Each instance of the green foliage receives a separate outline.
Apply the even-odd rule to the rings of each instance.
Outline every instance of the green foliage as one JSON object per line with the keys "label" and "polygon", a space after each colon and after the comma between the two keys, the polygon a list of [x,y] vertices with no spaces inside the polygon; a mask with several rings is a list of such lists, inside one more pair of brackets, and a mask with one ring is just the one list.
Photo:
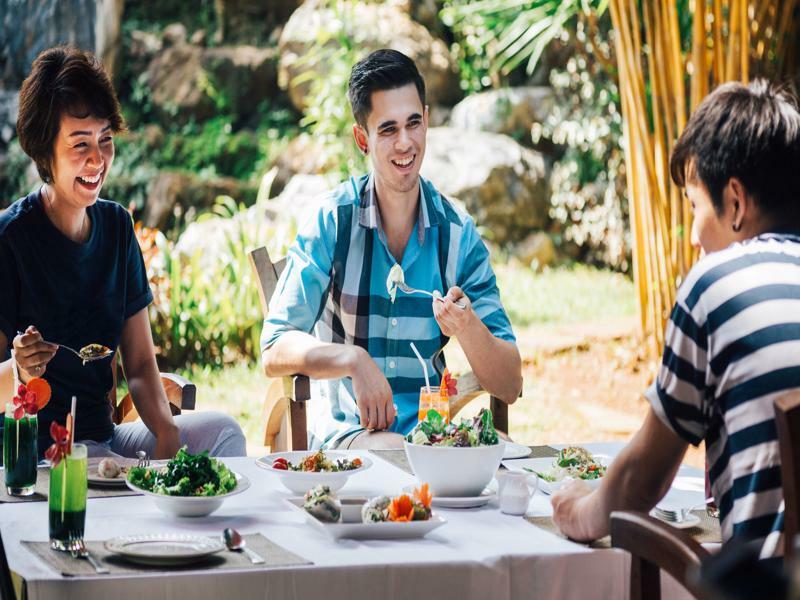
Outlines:
{"label": "green foliage", "polygon": [[[334,22],[337,26],[318,31],[314,46],[298,60],[298,65],[310,68],[295,78],[294,84],[308,83],[309,91],[305,99],[307,107],[300,124],[324,146],[324,164],[337,164],[342,178],[366,170],[365,158],[359,153],[352,138],[351,128],[354,121],[347,96],[348,84],[351,70],[354,64],[366,55],[366,51],[360,43],[362,36],[352,25],[358,21],[354,18],[355,4],[346,2],[333,2],[329,0],[323,3],[338,17]],[[325,76],[319,77],[313,76],[319,70],[323,70]]]}
{"label": "green foliage", "polygon": [[0,156],[0,209],[5,208],[22,196],[28,193],[26,172],[32,162],[22,150],[16,138],[10,144],[5,154]]}
{"label": "green foliage", "polygon": [[462,76],[462,87],[469,91],[476,91],[499,83],[501,77],[506,77],[524,62],[527,75],[532,74],[545,48],[566,29],[571,28],[580,13],[602,15],[607,8],[608,0],[446,0],[441,16],[444,24],[452,28],[455,35]]}
{"label": "green foliage", "polygon": [[171,23],[181,23],[186,27],[189,34],[198,29],[204,29],[209,32],[213,32],[216,27],[215,0],[193,0],[190,5],[181,0],[126,0],[123,28],[156,31]]}
{"label": "green foliage", "polygon": [[248,251],[265,244],[272,256],[284,256],[296,233],[296,225],[292,222],[280,225],[270,223],[257,208],[251,210],[227,197],[220,197],[212,215],[202,215],[198,221],[221,216],[226,221],[219,226],[223,233],[199,247],[189,256],[179,253],[174,245],[160,232],[152,233],[154,241],[150,249],[144,247],[148,276],[156,299],[150,308],[150,318],[160,362],[169,369],[185,368],[188,364],[199,364],[216,367],[243,359],[254,360],[260,355],[259,344],[263,315],[258,296],[255,278],[249,263]]}

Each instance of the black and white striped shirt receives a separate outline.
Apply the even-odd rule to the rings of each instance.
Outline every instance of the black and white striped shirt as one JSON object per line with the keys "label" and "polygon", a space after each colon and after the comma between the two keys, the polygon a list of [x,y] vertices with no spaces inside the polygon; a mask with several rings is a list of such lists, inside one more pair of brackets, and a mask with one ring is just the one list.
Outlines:
{"label": "black and white striped shirt", "polygon": [[655,411],[664,423],[685,441],[697,445],[705,439],[711,485],[720,512],[723,540],[736,536],[764,540],[763,557],[782,553],[783,499],[779,452],[773,402],[779,394],[800,387],[800,235],[765,234],[704,257],[692,269],[680,289],[667,328],[662,365],[656,382],[647,392]]}

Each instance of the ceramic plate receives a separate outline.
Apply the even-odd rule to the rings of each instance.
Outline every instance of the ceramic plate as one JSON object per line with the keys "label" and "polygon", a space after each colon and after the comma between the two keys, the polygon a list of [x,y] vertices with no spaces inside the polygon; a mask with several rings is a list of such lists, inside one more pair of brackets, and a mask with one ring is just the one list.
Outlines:
{"label": "ceramic plate", "polygon": [[[285,487],[296,494],[304,494],[310,489],[318,485],[326,485],[333,491],[337,491],[344,486],[350,476],[363,472],[372,466],[372,461],[364,456],[357,456],[362,461],[362,466],[353,470],[333,472],[311,472],[280,470],[272,467],[273,461],[279,457],[283,457],[289,462],[296,465],[308,456],[315,454],[315,451],[294,451],[273,453],[256,459],[256,465],[278,476]],[[325,456],[333,461],[340,459],[353,460],[356,456],[334,451],[326,451]]]}
{"label": "ceramic plate", "polygon": [[181,534],[149,534],[119,537],[104,542],[105,549],[112,553],[122,556],[131,561],[149,565],[173,565],[189,563],[204,559],[225,549],[224,543],[220,540],[201,536]]}
{"label": "ceramic plate", "polygon": [[[128,470],[137,465],[139,459],[129,459],[125,458],[116,460],[121,465],[122,471],[116,478],[108,478],[100,476],[97,470],[98,465],[102,458],[94,458],[89,460],[87,467],[87,478],[89,487],[104,488],[126,488],[126,479]],[[165,465],[167,461],[154,461],[148,467],[157,467]]]}
{"label": "ceramic plate", "polygon": [[503,459],[515,459],[524,458],[530,455],[531,451],[531,448],[527,446],[509,441],[506,441],[505,451],[504,449]]}
{"label": "ceramic plate", "polygon": [[359,520],[334,523],[324,523],[303,509],[304,498],[295,497],[286,500],[291,506],[304,515],[309,524],[336,540],[343,539],[403,539],[420,538],[446,523],[445,519],[433,512],[430,519],[423,521],[399,522],[367,523],[360,522],[360,513],[358,517]]}
{"label": "ceramic plate", "polygon": [[238,485],[231,491],[226,494],[215,496],[172,496],[159,494],[139,488],[126,479],[127,486],[131,489],[154,499],[156,506],[166,514],[179,517],[200,517],[209,515],[220,507],[225,499],[243,492],[250,487],[250,481],[246,476],[233,472]]}
{"label": "ceramic plate", "polygon": [[[496,497],[496,492],[486,487],[480,495],[467,497],[443,497],[434,495],[431,502],[432,505],[443,508],[474,508],[486,505],[489,502]],[[402,491],[410,494],[414,492],[415,486],[405,486]]]}
{"label": "ceramic plate", "polygon": [[[554,462],[554,458],[548,457],[542,458],[520,459],[510,461],[503,461],[503,466],[512,471],[518,471],[544,473],[550,469]],[[539,480],[539,489],[547,494],[551,494],[573,480],[568,478],[555,482],[546,481],[540,477]],[[606,465],[610,465],[610,457],[603,455],[597,454],[593,456],[601,463]],[[593,489],[598,487],[602,479],[595,479],[593,480],[583,480]]]}
{"label": "ceramic plate", "polygon": [[663,519],[657,516],[653,510],[649,515],[669,525],[678,529],[685,529],[694,527],[700,524],[701,520],[699,516],[690,512],[686,513],[683,520],[680,522],[674,522]]}

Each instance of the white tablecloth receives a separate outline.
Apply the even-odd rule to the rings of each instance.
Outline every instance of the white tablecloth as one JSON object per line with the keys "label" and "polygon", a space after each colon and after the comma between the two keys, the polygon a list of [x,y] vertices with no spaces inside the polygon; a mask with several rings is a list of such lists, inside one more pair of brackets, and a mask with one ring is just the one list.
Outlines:
{"label": "white tablecloth", "polygon": [[[309,598],[389,600],[439,598],[473,599],[596,598],[627,598],[628,559],[625,553],[615,550],[592,550],[550,534],[519,518],[500,513],[496,501],[483,508],[467,510],[437,510],[449,522],[422,539],[398,541],[334,541],[306,523],[303,517],[283,501],[294,494],[283,489],[276,477],[255,465],[254,458],[226,459],[231,468],[246,475],[252,482],[250,490],[229,499],[210,517],[195,519],[171,519],[159,511],[150,498],[137,496],[88,500],[86,531],[87,540],[104,540],[121,534],[179,532],[218,536],[225,527],[233,527],[244,533],[258,532],[315,564],[311,566],[263,570],[189,572],[168,575],[64,578],[21,546],[20,540],[48,540],[47,502],[0,504],[0,528],[11,570],[25,578],[29,599],[132,600],[154,599],[231,600],[242,598],[299,599]],[[374,467],[350,478],[341,495],[396,494],[415,478],[370,454]],[[703,473],[683,466],[671,495],[683,506],[703,503]],[[548,497],[537,493],[529,505],[529,515],[552,514]],[[592,451],[616,455],[621,444],[587,444]]]}

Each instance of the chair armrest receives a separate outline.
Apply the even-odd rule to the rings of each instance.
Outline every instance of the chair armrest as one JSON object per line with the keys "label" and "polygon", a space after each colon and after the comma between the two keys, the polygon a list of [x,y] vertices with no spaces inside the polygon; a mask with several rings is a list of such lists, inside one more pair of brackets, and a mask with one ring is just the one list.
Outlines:
{"label": "chair armrest", "polygon": [[196,401],[196,385],[192,383],[187,379],[175,373],[160,373],[162,384],[170,404],[181,410],[194,410]]}
{"label": "chair armrest", "polygon": [[[454,418],[464,407],[477,397],[487,392],[481,386],[476,375],[472,372],[468,372],[458,376],[458,394],[450,399],[450,419]],[[498,398],[490,395],[490,409],[492,413],[493,422],[495,429],[507,434],[509,429],[508,418],[508,405]]]}
{"label": "chair armrest", "polygon": [[283,382],[283,394],[293,402],[304,402],[310,400],[310,379],[307,375],[295,374],[297,375],[287,376],[282,378]]}

